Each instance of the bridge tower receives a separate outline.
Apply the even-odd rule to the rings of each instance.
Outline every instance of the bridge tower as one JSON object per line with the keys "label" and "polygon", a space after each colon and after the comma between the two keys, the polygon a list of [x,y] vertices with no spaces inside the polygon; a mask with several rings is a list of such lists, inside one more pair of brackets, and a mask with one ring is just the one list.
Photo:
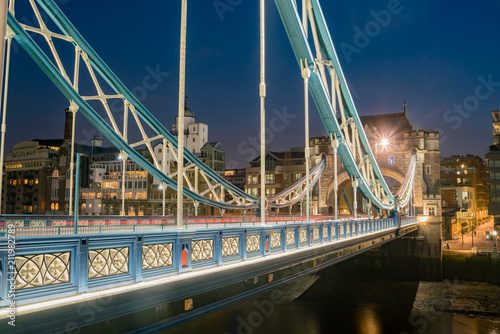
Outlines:
{"label": "bridge tower", "polygon": [[[440,221],[441,214],[439,161],[440,157],[439,142],[439,133],[435,131],[414,130],[407,117],[406,110],[404,112],[387,114],[364,116],[360,117],[368,139],[382,173],[387,180],[392,192],[395,194],[405,176],[412,152],[417,150],[417,165],[414,189],[414,198],[411,211],[416,214],[428,216],[426,220]],[[318,194],[317,211],[322,214],[333,214],[334,206],[334,172],[333,149],[328,138],[311,138],[311,153],[317,161],[322,155],[326,155],[326,166],[315,192]],[[347,193],[352,197],[352,190],[349,176],[338,159],[339,168],[337,177],[338,187],[338,206],[341,215],[346,209],[342,196],[342,190],[347,187]],[[362,211],[363,201],[358,193],[358,212]]]}

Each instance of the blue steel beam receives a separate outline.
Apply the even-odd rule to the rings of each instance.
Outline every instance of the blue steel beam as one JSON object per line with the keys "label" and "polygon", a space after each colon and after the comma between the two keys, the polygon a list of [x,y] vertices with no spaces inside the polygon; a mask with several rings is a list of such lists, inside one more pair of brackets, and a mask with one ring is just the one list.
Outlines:
{"label": "blue steel beam", "polygon": [[[15,34],[15,39],[25,50],[56,86],[65,96],[68,100],[73,101],[78,105],[82,114],[105,136],[119,149],[125,151],[131,159],[154,177],[176,190],[178,184],[164,174],[153,165],[144,157],[126,143],[79,94],[73,87],[61,74],[52,62],[21,26],[9,10],[8,15],[8,25]],[[194,200],[216,207],[224,209],[240,209],[243,207],[238,205],[222,203],[202,196],[188,189],[184,188],[184,194],[188,197]],[[254,202],[245,207],[250,209],[258,206],[258,203]]]}
{"label": "blue steel beam", "polygon": [[[350,150],[345,143],[345,138],[338,123],[337,118],[331,104],[327,89],[318,74],[312,71],[309,83],[309,88],[318,110],[326,130],[332,139],[336,136],[339,141],[338,153],[347,172],[350,177],[355,177],[361,181],[358,188],[364,197],[372,200],[373,205],[386,210],[394,210],[396,202],[385,181],[374,157],[365,135],[348,89],[331,41],[327,27],[321,12],[322,24],[317,23],[323,48],[333,52],[325,52],[329,60],[335,61],[334,63],[339,74],[339,80],[343,94],[343,100],[338,102],[343,104],[356,123],[363,147],[369,156],[373,166],[376,179],[379,180],[389,200],[389,203],[384,203],[378,198],[375,195],[366,183],[362,175]],[[292,0],[274,0],[283,22],[299,66],[300,66],[300,60],[306,60],[308,67],[314,67],[315,64],[313,55],[303,29],[296,5]],[[315,1],[316,12],[319,5]],[[326,43],[325,33],[328,38],[329,43]],[[314,21],[320,21],[316,16]],[[347,100],[346,95],[350,97]]]}
{"label": "blue steel beam", "polygon": [[[342,101],[347,108],[346,109],[347,114],[352,117],[358,129],[362,130],[363,126],[360,119],[349,89],[336,52],[320,5],[318,0],[311,0],[311,1],[315,23],[318,31],[318,36],[322,53],[327,59],[332,61],[338,73],[340,88],[342,92]],[[361,141],[361,145],[371,161],[376,177],[381,179],[384,190],[387,194],[391,194],[390,190],[384,179],[379,167],[374,156],[367,138],[364,131],[359,131],[359,138]]]}
{"label": "blue steel beam", "polygon": [[[178,149],[178,141],[146,108],[125,86],[93,49],[72,24],[69,20],[59,8],[52,0],[36,0],[61,30],[64,34],[73,38],[75,44],[79,46],[88,56],[90,61],[94,68],[104,79],[116,93],[121,94],[134,106],[140,118],[154,130],[157,134],[161,134],[173,145],[176,150]],[[257,203],[257,200],[221,177],[202,162],[192,153],[188,150],[185,150],[185,159],[190,162],[195,164],[201,170],[211,179],[220,184],[223,184],[225,188],[230,190],[237,195],[253,203]],[[217,207],[225,208],[219,205]]]}

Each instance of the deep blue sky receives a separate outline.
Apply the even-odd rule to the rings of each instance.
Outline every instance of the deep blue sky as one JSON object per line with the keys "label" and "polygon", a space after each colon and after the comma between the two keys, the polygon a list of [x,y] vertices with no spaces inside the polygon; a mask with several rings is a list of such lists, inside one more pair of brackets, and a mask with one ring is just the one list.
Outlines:
{"label": "deep blue sky", "polygon": [[[407,98],[409,118],[414,127],[428,130],[441,129],[441,152],[443,156],[469,153],[483,156],[492,141],[491,110],[500,108],[500,50],[495,22],[500,18],[500,2],[492,0],[475,2],[437,1],[400,1],[399,14],[393,14],[389,23],[356,52],[348,57],[341,51],[341,44],[355,46],[356,27],[362,30],[375,20],[371,13],[387,9],[390,1],[322,1],[323,10],[338,54],[360,115],[396,112],[402,111],[403,98]],[[258,0],[232,1],[231,11],[217,13],[213,1],[190,0],[188,21],[187,82],[188,105],[200,121],[209,124],[209,140],[221,142],[227,153],[228,167],[246,167],[246,162],[253,157],[249,137],[256,137],[259,132],[259,61]],[[148,91],[143,103],[169,130],[177,112],[180,6],[180,1],[147,1],[57,0],[61,8],[101,57],[129,88],[140,87],[149,67],[169,73],[155,89]],[[64,121],[63,111],[69,103],[18,45],[12,55],[11,77],[7,123],[7,152],[15,142],[35,138],[62,138]],[[271,150],[280,150],[303,145],[303,81],[282,23],[273,1],[267,0],[267,74],[268,94],[267,103],[268,121],[274,116],[273,109],[295,115],[280,133],[272,133]],[[94,133],[92,125],[79,115],[77,119],[77,141],[85,144]],[[321,136],[326,134],[311,99],[311,136]],[[34,20],[19,0],[16,15],[22,23]],[[453,107],[468,102],[470,112],[454,113]],[[493,87],[477,89],[481,82],[479,77],[493,81]],[[67,59],[72,62],[71,48],[67,48]]]}

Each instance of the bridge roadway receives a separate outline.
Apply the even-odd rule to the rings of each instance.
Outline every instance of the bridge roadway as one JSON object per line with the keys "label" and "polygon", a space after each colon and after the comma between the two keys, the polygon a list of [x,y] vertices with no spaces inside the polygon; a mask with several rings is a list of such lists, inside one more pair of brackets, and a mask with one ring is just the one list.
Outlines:
{"label": "bridge roadway", "polygon": [[[255,296],[305,275],[310,274],[417,230],[418,226],[416,217],[391,218],[372,220],[329,221],[244,227],[172,230],[138,233],[89,234],[16,237],[15,258],[17,273],[14,286],[9,284],[13,274],[8,271],[9,255],[7,238],[0,238],[1,291],[0,332],[21,333],[67,332],[97,332],[118,333],[134,330],[141,333],[156,333]],[[16,327],[6,327],[9,315],[10,295],[15,289]]]}

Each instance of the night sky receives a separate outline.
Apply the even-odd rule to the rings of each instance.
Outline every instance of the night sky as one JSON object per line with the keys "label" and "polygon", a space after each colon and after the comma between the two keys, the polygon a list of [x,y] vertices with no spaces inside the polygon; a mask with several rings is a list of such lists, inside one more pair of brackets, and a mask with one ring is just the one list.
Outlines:
{"label": "night sky", "polygon": [[[441,131],[441,156],[456,154],[476,154],[483,157],[492,141],[491,111],[500,108],[500,49],[496,22],[500,16],[500,2],[491,0],[476,2],[402,0],[399,4],[392,1],[321,1],[323,9],[341,63],[360,115],[402,112],[403,99],[407,99],[409,119],[415,128]],[[259,131],[259,59],[258,0],[189,0],[186,87],[189,107],[200,121],[209,124],[209,140],[221,142],[227,153],[227,168],[246,167],[258,152],[256,144]],[[100,56],[130,89],[135,92],[150,111],[169,129],[177,112],[178,88],[180,1],[147,1],[57,0],[60,7]],[[14,42],[8,107],[6,152],[10,151],[14,143],[35,138],[63,138],[64,110],[69,103],[25,52]],[[278,117],[279,130],[269,134],[268,146],[273,150],[283,150],[304,145],[303,82],[283,25],[273,1],[267,0],[267,120]],[[77,116],[77,143],[87,143],[96,132],[81,114]],[[325,131],[311,98],[311,136],[325,136]],[[33,22],[33,15],[17,0],[16,16],[23,23]],[[150,71],[158,71],[156,87],[145,91],[143,81]],[[388,8],[397,8],[382,24],[375,24],[377,13]],[[59,42],[71,72],[73,59],[72,48]],[[359,32],[378,27],[380,31],[371,30],[368,39],[359,39]],[[82,83],[85,87],[86,76],[82,75]]]}

